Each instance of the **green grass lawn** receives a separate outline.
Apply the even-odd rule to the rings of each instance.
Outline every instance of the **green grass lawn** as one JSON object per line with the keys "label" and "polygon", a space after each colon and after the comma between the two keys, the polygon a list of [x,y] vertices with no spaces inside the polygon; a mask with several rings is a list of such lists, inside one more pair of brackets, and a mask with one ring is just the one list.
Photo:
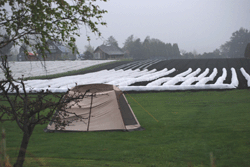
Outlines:
{"label": "green grass lawn", "polygon": [[[41,125],[36,127],[30,140],[27,152],[26,166],[85,166],[130,166],[134,167],[141,166],[158,166],[185,167],[192,166],[197,167],[206,166],[210,166],[210,152],[212,152],[216,160],[216,167],[235,167],[250,167],[250,105],[249,101],[250,97],[250,90],[233,90],[231,91],[168,92],[129,94],[159,121],[159,123],[154,119],[143,109],[128,95],[126,96],[141,125],[145,129],[144,131],[122,132],[98,132],[68,133],[46,133],[42,131],[47,125]],[[11,159],[14,164],[21,141],[22,132],[18,128],[15,122],[7,122],[0,124],[6,129],[7,147],[7,152]]]}

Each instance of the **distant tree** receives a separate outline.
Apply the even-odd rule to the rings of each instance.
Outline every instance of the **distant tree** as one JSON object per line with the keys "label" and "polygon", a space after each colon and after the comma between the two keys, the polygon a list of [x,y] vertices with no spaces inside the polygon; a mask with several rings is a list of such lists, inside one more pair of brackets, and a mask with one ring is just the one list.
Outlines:
{"label": "distant tree", "polygon": [[18,57],[21,59],[19,60],[23,60],[21,61],[26,60],[29,58],[27,56],[29,51],[32,50],[24,43],[23,42],[19,49],[19,54],[17,55],[21,57]]}
{"label": "distant tree", "polygon": [[132,35],[128,37],[125,41],[123,48],[124,51],[129,54],[129,56],[134,58],[135,59],[142,59],[143,51],[142,45],[139,38],[135,39],[133,35]]}
{"label": "distant tree", "polygon": [[173,52],[174,58],[178,58],[177,59],[181,58],[180,51],[177,43],[174,43],[173,46]]}
{"label": "distant tree", "polygon": [[130,57],[131,59],[131,53],[130,53],[133,46],[134,41],[134,37],[135,36],[131,35],[125,40],[124,45],[122,48],[122,49],[125,53],[126,58],[127,57]]}
{"label": "distant tree", "polygon": [[166,52],[167,58],[172,59],[174,58],[173,48],[171,43],[166,43],[165,46],[166,48]]}
{"label": "distant tree", "polygon": [[222,58],[221,51],[219,49],[215,49],[213,52],[215,58]]}
{"label": "distant tree", "polygon": [[166,44],[160,40],[158,39],[152,38],[151,40],[149,36],[147,36],[142,44],[143,46],[145,58],[170,58],[170,55],[172,55],[172,45],[170,44]]}
{"label": "distant tree", "polygon": [[87,52],[87,51],[93,54],[94,50],[95,50],[94,47],[89,44],[90,45],[85,45],[84,48],[85,46],[85,51],[83,52]]}
{"label": "distant tree", "polygon": [[211,59],[222,58],[221,51],[218,49],[216,49],[212,52],[207,52],[209,53],[205,52],[202,54],[196,54],[198,53],[194,54],[193,52],[195,58],[200,58],[198,59],[202,58]]}
{"label": "distant tree", "polygon": [[248,43],[246,47],[244,57],[246,58],[250,58],[250,43]]}
{"label": "distant tree", "polygon": [[10,52],[10,57],[7,59],[10,61],[17,61],[18,49],[13,47],[12,48]]}
{"label": "distant tree", "polygon": [[67,47],[70,51],[67,55],[63,55],[62,59],[65,60],[74,60],[78,57],[75,56],[79,53],[78,48],[75,42],[72,42],[72,45],[70,45],[66,43],[62,44],[63,46]]}
{"label": "distant tree", "polygon": [[195,58],[192,52],[185,52],[184,54],[183,52],[182,58],[187,59],[194,59]]}
{"label": "distant tree", "polygon": [[118,47],[118,43],[116,39],[112,36],[111,36],[106,40],[108,41],[106,41],[108,45],[113,45]]}
{"label": "distant tree", "polygon": [[231,43],[227,41],[226,43],[220,46],[220,50],[222,55],[224,56],[222,57],[229,58],[230,46]]}
{"label": "distant tree", "polygon": [[151,53],[152,53],[151,57],[160,58],[164,57],[166,54],[166,52],[165,43],[158,39],[153,38],[150,40],[151,48]]}
{"label": "distant tree", "polygon": [[187,51],[183,49],[181,49],[180,52],[181,56],[182,56],[187,53]]}
{"label": "distant tree", "polygon": [[91,51],[86,50],[83,54],[84,54],[84,58],[87,59],[93,59],[93,53],[89,52]]}
{"label": "distant tree", "polygon": [[250,43],[250,33],[247,29],[241,28],[239,30],[234,33],[233,32],[229,42],[228,40],[225,44],[221,45],[220,49],[222,53],[223,56],[226,57],[235,58],[244,57],[244,55],[245,49],[248,43]]}
{"label": "distant tree", "polygon": [[125,41],[124,45],[122,49],[125,50],[129,50],[134,41],[134,36],[132,35],[130,35]]}
{"label": "distant tree", "polygon": [[192,55],[193,53],[194,57],[197,57],[198,56],[198,52],[194,49],[193,48]]}
{"label": "distant tree", "polygon": [[9,55],[11,51],[12,45],[13,47],[13,42],[10,42],[7,44],[4,43],[10,40],[10,36],[6,34],[0,34],[0,56],[7,55]]}
{"label": "distant tree", "polygon": [[170,58],[168,59],[175,58],[181,58],[179,49],[177,44],[174,44],[174,49],[171,43],[166,43],[166,44],[160,40],[155,38],[151,38],[148,36],[145,38],[143,42],[140,42],[140,39],[134,39],[134,37],[135,36],[131,35],[125,41],[123,48],[124,51],[129,53],[129,54],[134,56],[134,58],[139,59],[158,58]]}
{"label": "distant tree", "polygon": [[167,52],[165,43],[159,40],[157,44],[157,45],[159,49],[158,50],[158,54],[159,58],[166,58],[167,56]]}
{"label": "distant tree", "polygon": [[[17,50],[13,48],[13,42],[10,43],[3,47],[0,47],[0,56],[7,55],[8,55],[8,60],[11,61],[15,61],[17,60],[17,56],[18,52]],[[3,41],[8,41],[10,37],[6,34],[3,35],[2,33],[0,36],[0,44]]]}
{"label": "distant tree", "polygon": [[[73,49],[71,49],[73,54],[75,55],[80,52],[79,51],[79,50],[75,42],[74,41],[72,47],[73,45]],[[70,50],[70,45],[69,48]]]}
{"label": "distant tree", "polygon": [[140,40],[140,38],[139,38],[134,41],[130,51],[130,53],[133,57],[135,59],[144,59],[143,54],[143,49],[142,44]]}
{"label": "distant tree", "polygon": [[142,44],[143,50],[143,54],[144,56],[142,57],[147,58],[151,58],[152,56],[152,52],[153,52],[150,38],[148,35],[144,40]]}

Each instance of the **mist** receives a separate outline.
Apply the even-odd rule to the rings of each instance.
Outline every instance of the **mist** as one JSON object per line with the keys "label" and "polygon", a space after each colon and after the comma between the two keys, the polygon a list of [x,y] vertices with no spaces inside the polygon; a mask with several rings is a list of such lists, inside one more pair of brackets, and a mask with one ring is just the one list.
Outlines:
{"label": "mist", "polygon": [[[80,52],[84,52],[84,46],[89,44],[96,47],[104,43],[104,42],[109,36],[113,36],[118,41],[119,47],[123,47],[124,43],[128,36],[132,35],[143,40],[148,36],[158,39],[165,43],[177,43],[180,49],[189,52],[194,50],[198,52],[198,53],[211,52],[218,48],[227,41],[229,40],[233,32],[241,28],[241,27],[249,29],[250,25],[250,12],[249,8],[250,4],[250,0],[240,0],[236,1],[232,0],[191,0],[187,1],[183,0],[168,1],[154,0],[156,1],[148,0],[109,0],[106,2],[96,2],[101,8],[109,12],[103,16],[103,21],[107,21],[107,26],[98,26],[98,27],[102,34],[101,38],[91,33],[83,26],[80,31],[82,36],[78,37],[76,43]],[[86,35],[90,35],[91,39],[90,44],[87,40]]]}

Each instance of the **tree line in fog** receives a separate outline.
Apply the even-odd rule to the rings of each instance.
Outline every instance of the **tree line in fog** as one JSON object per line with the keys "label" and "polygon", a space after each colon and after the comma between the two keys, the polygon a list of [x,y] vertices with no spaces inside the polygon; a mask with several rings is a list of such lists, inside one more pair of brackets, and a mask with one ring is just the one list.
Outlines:
{"label": "tree line in fog", "polygon": [[132,57],[135,59],[140,59],[157,58],[161,58],[176,59],[181,58],[181,56],[179,48],[177,43],[172,44],[170,43],[165,43],[159,40],[160,39],[151,38],[148,36],[142,41],[141,42],[140,38],[136,38],[132,35],[125,40],[125,42],[123,48],[122,48],[128,56]]}
{"label": "tree line in fog", "polygon": [[[165,43],[160,40],[155,38],[150,38],[148,35],[143,41],[139,38],[135,38],[134,35],[131,35],[126,39],[122,48],[128,57],[132,57],[135,59],[161,58],[174,59],[182,59],[205,58],[237,58],[244,57],[245,50],[248,43],[250,43],[250,31],[241,27],[240,29],[232,33],[230,40],[226,42],[212,52],[205,52],[199,55],[194,49],[192,52],[188,52],[179,48],[177,43]],[[107,40],[105,44],[118,46],[118,43],[114,37],[110,36]]]}
{"label": "tree line in fog", "polygon": [[[120,46],[125,53],[126,58],[141,59],[157,58],[176,59],[189,59],[198,58],[196,59],[205,58],[238,58],[243,57],[246,50],[246,46],[250,43],[250,31],[241,27],[240,29],[232,33],[230,39],[223,44],[212,52],[205,52],[199,55],[195,50],[188,52],[180,48],[177,43],[165,43],[160,40],[155,38],[151,38],[148,36],[143,40],[137,38],[133,35],[129,35],[122,46]],[[11,50],[13,44],[10,44],[4,48],[0,48],[0,53],[15,55],[20,54],[24,46],[20,47],[19,52],[15,49]],[[117,40],[111,35],[103,44],[109,45],[113,45],[118,46]],[[90,60],[95,49],[92,45],[87,45],[83,54],[90,54]],[[12,60],[16,60],[16,56],[12,56]],[[248,50],[250,51],[250,47]]]}

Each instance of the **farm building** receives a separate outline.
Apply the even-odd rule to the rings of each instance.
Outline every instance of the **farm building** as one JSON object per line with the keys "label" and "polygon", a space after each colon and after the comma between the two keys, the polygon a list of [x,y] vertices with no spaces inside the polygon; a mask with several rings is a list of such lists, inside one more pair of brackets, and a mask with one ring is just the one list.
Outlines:
{"label": "farm building", "polygon": [[[45,59],[46,60],[75,60],[76,58],[76,51],[74,54],[71,49],[58,42],[56,42],[48,41],[48,47],[50,51],[45,51],[45,52],[47,56]],[[20,47],[19,53],[17,57],[17,61],[30,61],[39,60],[43,60],[43,58],[41,54],[40,55],[38,50],[38,56],[32,55],[32,53],[28,51],[33,49],[26,46],[22,46],[24,47]],[[29,54],[28,56],[24,54],[25,50],[27,50]]]}
{"label": "farm building", "polygon": [[71,49],[58,42],[56,42],[48,41],[49,48],[50,52],[46,51],[45,52],[47,55],[46,60],[75,60],[76,58],[76,53],[72,53]]}
{"label": "farm building", "polygon": [[37,61],[38,59],[37,55],[33,54],[35,53],[30,52],[29,51],[27,56],[24,52],[22,52],[18,54],[17,57],[17,61]]}
{"label": "farm building", "polygon": [[102,45],[98,47],[97,47],[95,51],[94,52],[94,59],[122,59],[124,58],[124,54],[125,54],[123,50],[120,48],[116,46],[112,45]]}
{"label": "farm building", "polygon": [[[32,48],[31,48],[28,46],[24,44],[22,44],[22,45],[19,49],[19,54],[17,56],[17,61],[36,61],[38,60],[38,56],[36,53],[36,55],[32,52]],[[27,50],[27,54],[26,52]]]}

